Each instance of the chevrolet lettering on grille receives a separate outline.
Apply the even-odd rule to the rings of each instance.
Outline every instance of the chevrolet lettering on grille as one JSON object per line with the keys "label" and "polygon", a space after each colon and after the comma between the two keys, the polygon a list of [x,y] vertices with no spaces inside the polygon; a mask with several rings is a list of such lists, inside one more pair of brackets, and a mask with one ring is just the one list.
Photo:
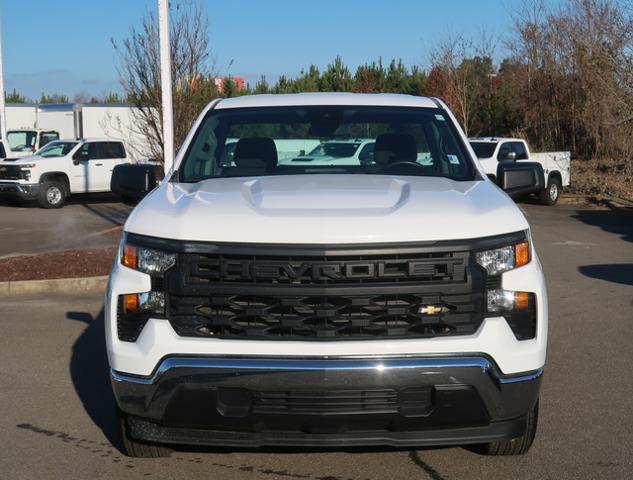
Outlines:
{"label": "chevrolet lettering on grille", "polygon": [[326,280],[425,277],[439,275],[452,275],[454,262],[440,262],[424,260],[389,260],[346,262],[327,261],[323,262],[279,262],[217,259],[201,265],[195,265],[193,274],[197,276],[201,274],[210,279],[224,280],[231,281],[265,279],[289,282],[307,280]]}

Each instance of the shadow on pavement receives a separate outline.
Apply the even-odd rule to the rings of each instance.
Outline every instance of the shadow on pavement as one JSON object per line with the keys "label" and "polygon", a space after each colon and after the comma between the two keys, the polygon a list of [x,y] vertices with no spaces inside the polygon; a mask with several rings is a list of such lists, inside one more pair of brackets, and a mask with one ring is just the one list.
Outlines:
{"label": "shadow on pavement", "polygon": [[616,234],[626,241],[633,242],[633,215],[629,215],[625,213],[620,213],[609,210],[578,210],[572,217],[586,224],[596,226],[607,232]]}
{"label": "shadow on pavement", "polygon": [[626,285],[633,285],[633,264],[596,264],[594,265],[587,265],[578,267],[579,272],[586,276],[593,278]]}
{"label": "shadow on pavement", "polygon": [[86,412],[95,425],[99,427],[112,445],[120,450],[120,443],[117,428],[115,409],[115,402],[110,383],[108,363],[105,344],[104,321],[103,308],[95,319],[90,313],[69,311],[65,316],[71,320],[86,323],[87,327],[73,345],[70,363],[70,374],[73,386]]}
{"label": "shadow on pavement", "polygon": [[93,204],[83,203],[82,206],[94,214],[115,225],[122,225],[124,224],[132,209],[132,207],[122,204]]}

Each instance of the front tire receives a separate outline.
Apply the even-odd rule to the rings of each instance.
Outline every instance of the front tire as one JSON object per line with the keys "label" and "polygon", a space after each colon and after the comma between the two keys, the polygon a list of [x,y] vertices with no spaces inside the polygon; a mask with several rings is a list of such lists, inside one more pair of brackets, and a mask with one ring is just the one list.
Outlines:
{"label": "front tire", "polygon": [[66,196],[64,187],[61,182],[53,180],[49,181],[45,181],[41,186],[37,198],[38,203],[41,208],[50,209],[63,207],[66,201]]}
{"label": "front tire", "polygon": [[522,455],[528,452],[534,440],[537,429],[539,404],[538,400],[535,405],[526,417],[526,428],[524,434],[519,437],[505,441],[492,442],[475,446],[473,450],[477,453],[484,455],[497,456],[505,456]]}
{"label": "front tire", "polygon": [[127,415],[117,407],[117,418],[120,436],[122,441],[122,451],[126,456],[138,458],[156,458],[169,457],[172,451],[170,448],[154,443],[141,441],[131,437],[129,434],[129,429]]}
{"label": "front tire", "polygon": [[542,204],[546,205],[551,206],[556,204],[560,196],[562,189],[561,181],[555,177],[554,178],[550,177],[548,181],[547,187],[541,191],[539,196]]}

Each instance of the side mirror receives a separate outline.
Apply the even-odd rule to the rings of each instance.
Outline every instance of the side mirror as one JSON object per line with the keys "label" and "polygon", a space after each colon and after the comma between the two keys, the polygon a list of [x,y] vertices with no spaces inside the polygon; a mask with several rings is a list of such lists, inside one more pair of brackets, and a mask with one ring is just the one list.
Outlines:
{"label": "side mirror", "polygon": [[514,198],[523,195],[539,191],[545,188],[544,172],[541,163],[533,162],[506,163],[502,162],[497,165],[497,185],[501,188],[510,196]]}
{"label": "side mirror", "polygon": [[73,164],[78,166],[80,162],[89,160],[89,155],[87,151],[78,151],[73,157]]}
{"label": "side mirror", "polygon": [[500,161],[508,161],[512,162],[516,161],[517,156],[516,153],[517,152],[510,151],[500,158]]}
{"label": "side mirror", "polygon": [[150,164],[119,164],[113,169],[110,186],[112,191],[124,198],[136,201],[140,200],[156,187],[157,183],[157,178],[156,165]]}

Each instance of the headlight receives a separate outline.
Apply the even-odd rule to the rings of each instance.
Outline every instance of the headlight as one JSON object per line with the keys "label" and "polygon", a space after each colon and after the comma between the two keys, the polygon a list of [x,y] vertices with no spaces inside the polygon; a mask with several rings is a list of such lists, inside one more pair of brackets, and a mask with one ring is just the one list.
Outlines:
{"label": "headlight", "polygon": [[19,165],[19,168],[22,170],[28,169],[36,167],[36,164],[32,164],[34,163],[30,164],[23,164]]}
{"label": "headlight", "polygon": [[527,292],[517,291],[511,291],[500,289],[493,290],[489,290],[487,294],[487,311],[491,313],[498,312],[504,312],[514,310],[524,310],[528,308],[531,302],[531,294]]}
{"label": "headlight", "polygon": [[496,275],[523,266],[530,262],[530,244],[527,240],[514,245],[502,247],[496,249],[478,252],[476,254],[476,260],[478,264],[485,268],[489,275]]}
{"label": "headlight", "polygon": [[175,264],[176,260],[176,254],[146,248],[125,243],[122,247],[121,252],[121,263],[125,266],[152,275],[161,276]]}
{"label": "headlight", "polygon": [[536,298],[534,292],[511,291],[500,289],[496,289],[487,291],[487,311],[490,316],[503,316],[507,321],[517,340],[525,340],[534,338],[536,334]]}
{"label": "headlight", "polygon": [[146,324],[151,317],[163,318],[165,314],[165,292],[148,292],[119,295],[117,305],[117,333],[119,340],[129,342],[135,342]]}
{"label": "headlight", "polygon": [[135,342],[146,324],[150,318],[165,318],[167,299],[163,281],[155,281],[155,279],[163,277],[166,272],[176,264],[176,254],[135,245],[128,243],[124,240],[120,247],[119,259],[122,265],[152,276],[152,286],[150,291],[135,293],[127,293],[119,295],[117,305],[117,326],[118,338],[122,341]]}

